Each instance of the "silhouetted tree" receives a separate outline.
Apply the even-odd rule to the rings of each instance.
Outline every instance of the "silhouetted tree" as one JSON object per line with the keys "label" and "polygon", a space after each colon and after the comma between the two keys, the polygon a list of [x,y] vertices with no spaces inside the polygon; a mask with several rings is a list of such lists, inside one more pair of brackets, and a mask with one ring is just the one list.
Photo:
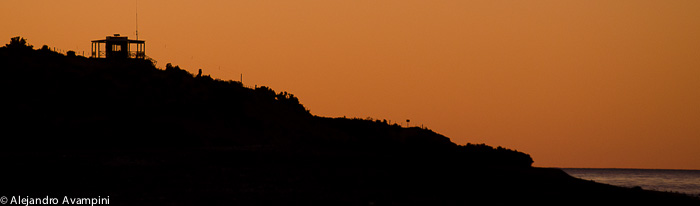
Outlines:
{"label": "silhouetted tree", "polygon": [[12,37],[10,43],[6,44],[5,48],[16,49],[32,49],[33,47],[32,45],[28,45],[26,39],[23,38],[19,36],[15,36],[17,37]]}
{"label": "silhouetted tree", "polygon": [[75,57],[76,55],[75,51],[69,50],[71,51],[69,51],[65,54],[70,57]]}

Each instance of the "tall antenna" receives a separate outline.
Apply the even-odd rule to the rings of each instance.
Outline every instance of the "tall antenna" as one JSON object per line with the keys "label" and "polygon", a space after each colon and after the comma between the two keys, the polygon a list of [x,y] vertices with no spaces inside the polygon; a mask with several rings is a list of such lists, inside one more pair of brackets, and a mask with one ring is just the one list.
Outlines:
{"label": "tall antenna", "polygon": [[138,0],[136,0],[136,13],[135,11],[136,15],[136,40],[140,39],[138,37]]}

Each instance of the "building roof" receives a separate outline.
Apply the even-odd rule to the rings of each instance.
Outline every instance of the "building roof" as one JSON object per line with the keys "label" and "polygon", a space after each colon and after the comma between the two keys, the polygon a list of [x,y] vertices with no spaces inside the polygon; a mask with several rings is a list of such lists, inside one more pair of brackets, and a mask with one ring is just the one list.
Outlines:
{"label": "building roof", "polygon": [[141,40],[132,40],[127,38],[129,37],[123,36],[123,37],[118,35],[118,34],[113,35],[115,36],[108,36],[104,39],[100,40],[94,40],[91,42],[96,43],[105,43],[109,41],[110,42],[114,42],[127,41],[127,43],[145,43],[145,41]]}

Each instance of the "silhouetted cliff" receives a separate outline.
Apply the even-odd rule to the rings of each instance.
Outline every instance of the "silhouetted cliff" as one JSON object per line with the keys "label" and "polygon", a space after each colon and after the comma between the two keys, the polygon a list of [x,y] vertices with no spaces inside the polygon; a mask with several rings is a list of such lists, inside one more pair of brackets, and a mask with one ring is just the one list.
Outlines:
{"label": "silhouetted cliff", "polygon": [[698,203],[691,198],[670,194],[614,187],[575,179],[556,169],[532,168],[533,160],[527,154],[513,150],[479,144],[457,145],[444,136],[427,129],[402,127],[372,120],[318,117],[311,114],[294,95],[284,92],[276,92],[268,87],[246,88],[240,82],[219,80],[206,76],[195,75],[170,64],[159,70],[151,61],[132,59],[114,61],[59,54],[45,49],[35,50],[19,37],[0,49],[1,82],[3,99],[2,160],[10,170],[7,175],[21,178],[7,181],[1,195],[111,195],[112,201],[137,205],[169,204],[182,205],[218,204],[271,205],[321,204],[326,205],[460,205],[477,202],[512,203],[556,203],[587,198],[584,202],[611,201],[616,203],[659,202]]}

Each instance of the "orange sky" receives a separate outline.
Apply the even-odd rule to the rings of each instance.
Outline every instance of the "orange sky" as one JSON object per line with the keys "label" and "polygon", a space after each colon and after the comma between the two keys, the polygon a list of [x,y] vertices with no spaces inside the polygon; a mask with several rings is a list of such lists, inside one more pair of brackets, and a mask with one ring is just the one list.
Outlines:
{"label": "orange sky", "polygon": [[469,142],[508,147],[531,154],[537,167],[583,167],[700,169],[700,11],[700,1],[593,0],[479,1],[457,0],[272,0],[268,1],[250,0],[139,0],[3,0],[3,10],[0,14],[0,41],[20,35],[37,47],[46,44],[58,49],[89,53],[91,41],[116,33],[135,38],[135,11],[138,3],[139,39],[146,40],[146,54],[157,60],[161,69],[169,61],[194,73],[200,68],[214,78],[238,80],[242,72],[245,86],[266,85],[278,91],[294,93],[313,114],[323,116],[369,117],[426,126],[460,144]]}

